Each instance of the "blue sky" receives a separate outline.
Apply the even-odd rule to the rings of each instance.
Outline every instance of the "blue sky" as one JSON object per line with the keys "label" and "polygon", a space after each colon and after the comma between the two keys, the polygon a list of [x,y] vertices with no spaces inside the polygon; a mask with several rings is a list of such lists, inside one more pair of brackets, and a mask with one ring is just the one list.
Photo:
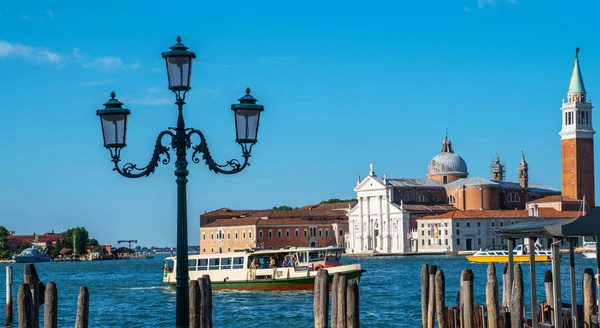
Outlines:
{"label": "blue sky", "polygon": [[142,2],[106,1],[100,2],[60,1],[3,2],[0,10],[0,81],[1,85],[0,136],[3,158],[0,164],[0,224],[23,235],[84,226],[102,243],[116,244],[117,239],[137,239],[141,245],[170,246],[176,244],[174,165],[162,166],[149,178],[126,179],[113,172],[108,151],[102,147],[102,135],[96,113],[113,90],[131,111],[127,145],[122,154],[123,160],[146,165],[158,132],[176,123],[176,107],[169,91],[161,52],[168,50],[178,35],[197,55],[185,112],[187,125],[203,131],[217,162],[240,157],[230,104],[238,101],[247,85],[265,109],[250,168],[234,176],[215,175],[202,164],[191,165],[188,188],[189,244],[198,244],[199,214],[219,208],[260,209],[280,205],[300,206],[331,198],[352,198],[357,175],[365,176],[372,161],[379,176],[425,178],[428,163],[438,152],[447,127],[456,152],[466,160],[471,176],[490,177],[489,165],[497,152],[506,166],[508,178],[515,180],[522,149],[530,166],[530,182],[561,188],[560,107],[567,90],[576,46],[580,47],[581,68],[589,97],[600,94],[600,49],[595,18],[600,5],[594,1],[476,0],[347,2],[327,1],[216,1]]}

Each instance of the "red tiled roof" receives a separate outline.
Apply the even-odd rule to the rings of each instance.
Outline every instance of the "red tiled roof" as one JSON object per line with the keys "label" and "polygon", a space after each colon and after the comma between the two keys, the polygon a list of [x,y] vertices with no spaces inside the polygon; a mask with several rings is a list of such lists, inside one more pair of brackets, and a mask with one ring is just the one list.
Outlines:
{"label": "red tiled roof", "polygon": [[267,226],[271,225],[275,226],[288,225],[306,225],[331,224],[342,220],[336,219],[315,220],[311,220],[300,218],[283,218],[281,219],[261,219],[257,222],[259,226]]}
{"label": "red tiled roof", "polygon": [[38,242],[44,243],[56,241],[60,236],[60,234],[46,234],[44,235],[16,235],[8,236],[6,237],[7,241],[8,242],[12,243],[16,242],[31,243],[35,241],[36,237],[38,238]]}
{"label": "red tiled roof", "polygon": [[214,227],[219,227],[242,226],[252,226],[256,225],[260,218],[254,217],[250,217],[248,218],[226,218],[216,219],[210,222],[201,225],[201,228]]}
{"label": "red tiled roof", "polygon": [[451,205],[442,203],[440,204],[434,204],[430,205],[420,204],[404,204],[403,206],[405,210],[409,211],[418,212],[420,211],[425,212],[446,211],[450,211],[457,210],[457,208]]}
{"label": "red tiled roof", "polygon": [[571,197],[567,196],[559,195],[551,195],[553,196],[549,196],[537,199],[529,202],[530,203],[536,203],[557,202],[573,202],[580,203],[583,201],[581,200],[575,199]]}
{"label": "red tiled roof", "polygon": [[336,210],[338,211],[343,210],[347,210],[354,207],[357,203],[357,201],[353,201],[349,202],[346,202],[330,203],[311,205],[307,205],[299,208],[299,210]]}
{"label": "red tiled roof", "polygon": [[[483,219],[490,218],[488,219],[501,218],[525,218],[529,216],[528,210],[472,210],[462,211],[458,210],[437,215],[433,215],[422,217],[416,220],[439,219],[449,218],[456,219]],[[538,208],[538,214],[540,218],[576,218],[580,216],[580,212],[576,211],[558,211],[553,208]]]}

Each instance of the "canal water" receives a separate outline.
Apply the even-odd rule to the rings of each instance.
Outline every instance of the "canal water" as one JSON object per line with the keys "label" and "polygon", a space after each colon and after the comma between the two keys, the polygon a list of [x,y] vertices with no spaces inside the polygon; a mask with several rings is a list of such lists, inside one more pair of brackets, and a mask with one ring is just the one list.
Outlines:
{"label": "canal water", "polygon": [[[158,255],[154,259],[140,260],[36,263],[38,274],[44,282],[53,281],[57,284],[59,299],[59,327],[74,327],[78,293],[80,286],[87,286],[90,294],[90,327],[174,327],[175,315],[175,289],[162,284],[162,260],[166,255]],[[366,271],[359,285],[361,326],[366,327],[418,327],[420,323],[420,272],[422,264],[436,265],[444,271],[447,289],[446,304],[453,305],[459,286],[461,270],[468,268],[473,270],[475,278],[474,282],[475,302],[484,303],[487,264],[471,264],[462,256],[408,256],[404,257],[375,257],[363,258],[343,257],[344,262],[359,262]],[[313,327],[312,303],[313,299],[312,291],[261,292],[213,291],[213,322],[215,327]],[[581,285],[583,269],[596,267],[595,261],[576,254],[578,302],[581,302]],[[563,282],[562,300],[570,303],[570,295],[567,289],[569,276],[567,256],[562,256],[561,271]],[[545,270],[550,270],[550,263],[536,264],[538,295],[538,300],[543,299],[543,276]],[[0,265],[0,310],[5,308],[5,265]],[[14,296],[23,278],[23,264],[14,264]],[[526,290],[529,291],[529,265],[525,264],[523,268]],[[502,264],[497,266],[498,281],[501,281]],[[0,325],[5,322],[3,310],[0,314]],[[528,309],[529,296],[527,292],[525,301]],[[17,311],[15,298],[15,321]]]}

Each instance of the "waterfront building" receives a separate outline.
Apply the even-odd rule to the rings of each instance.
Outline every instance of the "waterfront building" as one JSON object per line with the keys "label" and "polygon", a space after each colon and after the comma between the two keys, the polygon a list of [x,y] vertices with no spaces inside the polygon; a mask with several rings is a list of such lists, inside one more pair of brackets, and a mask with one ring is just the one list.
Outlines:
{"label": "waterfront building", "polygon": [[[592,106],[587,97],[580,69],[577,49],[568,94],[568,102],[563,101],[561,138],[562,150],[562,192],[543,184],[532,184],[529,180],[529,166],[522,152],[517,170],[517,181],[507,180],[506,169],[497,153],[491,165],[490,179],[469,176],[466,160],[455,153],[447,132],[440,151],[430,162],[427,171],[427,178],[387,178],[386,174],[381,178],[376,175],[372,163],[368,177],[363,180],[359,178],[354,190],[357,194],[358,203],[348,214],[350,228],[345,242],[350,253],[368,252],[391,253],[426,251],[433,249],[477,249],[481,246],[490,247],[503,246],[489,232],[498,224],[508,224],[527,217],[526,204],[534,204],[542,211],[544,217],[577,217],[579,208],[589,209],[594,206],[594,167],[592,113]],[[471,227],[471,222],[464,222],[471,228],[477,228],[472,237],[464,239],[463,244],[451,243],[453,235],[451,223],[461,224],[451,221],[474,216],[479,220]],[[427,217],[427,221],[437,216],[445,221],[416,224],[419,218]],[[439,240],[427,241],[427,232],[430,239],[434,232],[440,236]],[[481,230],[485,236],[478,237]],[[441,229],[445,234],[434,231]]]}
{"label": "waterfront building", "polygon": [[34,235],[17,235],[13,233],[6,237],[7,247],[11,252],[17,251],[21,245],[25,244],[30,245],[45,250],[46,248],[53,247],[60,236],[60,234],[56,234],[53,232],[40,235],[32,234]]}
{"label": "waterfront building", "polygon": [[310,205],[291,210],[235,210],[224,208],[202,214],[200,218],[200,254],[229,252],[249,248],[278,249],[282,248],[301,247],[337,246],[344,245],[344,237],[347,230],[347,212],[356,202]]}

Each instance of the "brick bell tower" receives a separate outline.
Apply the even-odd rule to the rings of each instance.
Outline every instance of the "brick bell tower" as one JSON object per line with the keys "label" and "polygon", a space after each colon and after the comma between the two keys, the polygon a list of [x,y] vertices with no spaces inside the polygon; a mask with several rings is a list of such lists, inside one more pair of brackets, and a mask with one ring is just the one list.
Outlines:
{"label": "brick bell tower", "polygon": [[576,48],[574,65],[568,91],[568,102],[563,101],[561,109],[562,113],[562,128],[560,132],[562,148],[562,195],[581,200],[585,197],[587,209],[595,206],[594,165],[594,144],[593,140],[595,132],[592,126],[592,103],[586,99],[586,93],[580,69],[578,57],[579,48]]}

